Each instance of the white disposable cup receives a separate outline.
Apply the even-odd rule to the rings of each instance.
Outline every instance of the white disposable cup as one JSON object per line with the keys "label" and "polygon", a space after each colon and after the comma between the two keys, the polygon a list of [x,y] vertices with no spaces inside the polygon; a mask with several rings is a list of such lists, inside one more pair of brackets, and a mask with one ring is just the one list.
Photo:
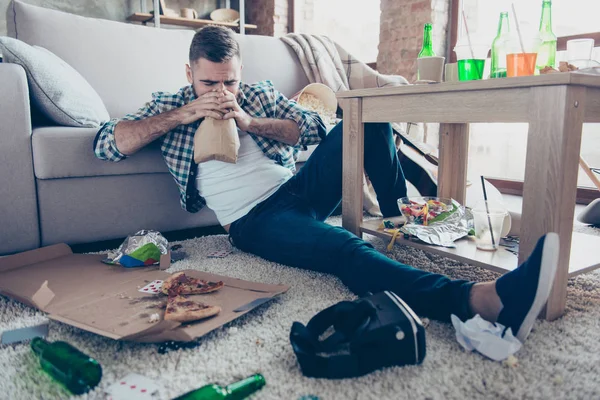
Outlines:
{"label": "white disposable cup", "polygon": [[495,208],[490,208],[487,211],[484,207],[471,210],[474,218],[475,240],[477,248],[482,250],[493,251],[497,250],[502,235],[503,225],[506,217],[507,211],[503,209]]}
{"label": "white disposable cup", "polygon": [[594,39],[588,38],[590,39],[585,38],[583,39],[575,39],[567,41],[567,61],[585,60],[589,60],[592,58],[592,54],[594,47],[595,43]]}
{"label": "white disposable cup", "polygon": [[456,63],[447,63],[445,66],[445,82],[455,82],[459,80],[458,77],[458,64]]}
{"label": "white disposable cup", "polygon": [[428,57],[417,58],[417,63],[419,75],[419,80],[424,80],[428,81],[441,82],[444,70],[445,57],[435,56]]}

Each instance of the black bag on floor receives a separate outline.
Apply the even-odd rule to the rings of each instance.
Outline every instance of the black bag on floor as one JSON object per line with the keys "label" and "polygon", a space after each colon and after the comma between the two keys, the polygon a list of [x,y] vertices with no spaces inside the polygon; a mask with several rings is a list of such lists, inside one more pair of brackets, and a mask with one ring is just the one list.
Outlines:
{"label": "black bag on floor", "polygon": [[[327,378],[344,378],[360,376],[384,367],[422,363],[426,353],[425,331],[421,321],[404,301],[392,292],[385,291],[350,302],[341,302],[320,312],[312,318],[306,326],[298,322],[294,322],[290,336],[291,344],[300,364],[303,374],[310,377]],[[332,326],[334,331],[327,338],[322,337],[324,333],[329,332]]]}

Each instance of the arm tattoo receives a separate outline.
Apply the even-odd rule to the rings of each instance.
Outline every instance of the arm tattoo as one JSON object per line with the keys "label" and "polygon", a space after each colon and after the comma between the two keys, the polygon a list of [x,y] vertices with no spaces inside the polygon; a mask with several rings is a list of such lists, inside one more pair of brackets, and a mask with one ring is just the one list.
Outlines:
{"label": "arm tattoo", "polygon": [[249,132],[266,138],[276,140],[293,146],[297,144],[300,136],[300,130],[298,125],[295,121],[286,119],[254,118],[249,127]]}

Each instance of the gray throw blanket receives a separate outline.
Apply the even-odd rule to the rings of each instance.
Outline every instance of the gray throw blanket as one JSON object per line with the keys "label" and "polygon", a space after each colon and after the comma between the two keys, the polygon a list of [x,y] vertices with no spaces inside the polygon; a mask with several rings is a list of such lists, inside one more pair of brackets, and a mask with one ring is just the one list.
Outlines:
{"label": "gray throw blanket", "polygon": [[295,51],[308,78],[311,83],[321,83],[330,87],[334,92],[357,89],[407,85],[408,81],[404,77],[397,75],[382,75],[355,58],[345,50],[330,39],[325,36],[292,33],[280,38]]}
{"label": "gray throw blanket", "polygon": [[[384,87],[390,86],[409,85],[408,81],[404,77],[397,75],[384,75],[379,73],[355,58],[345,50],[329,38],[325,36],[292,33],[280,38],[295,51],[310,83],[321,83],[329,87],[335,92],[356,89]],[[368,179],[363,178],[363,209],[371,215],[380,216],[381,214],[374,190]],[[400,146],[400,138],[396,139],[396,145]]]}

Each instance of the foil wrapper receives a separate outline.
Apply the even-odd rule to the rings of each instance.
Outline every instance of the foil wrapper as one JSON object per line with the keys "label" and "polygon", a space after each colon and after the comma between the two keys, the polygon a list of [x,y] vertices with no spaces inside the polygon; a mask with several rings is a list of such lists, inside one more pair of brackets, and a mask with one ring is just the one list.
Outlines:
{"label": "foil wrapper", "polygon": [[168,241],[160,232],[152,230],[141,230],[132,235],[128,236],[116,251],[109,252],[107,257],[104,261],[111,264],[119,264],[122,257],[133,253],[137,250],[148,244],[153,244],[157,247],[161,254],[167,254],[168,250]]}
{"label": "foil wrapper", "polygon": [[414,236],[426,243],[439,246],[452,248],[456,247],[454,241],[466,236],[473,227],[473,217],[471,212],[463,206],[453,200],[455,206],[457,207],[457,211],[444,220],[439,222],[433,223],[427,226],[415,224],[406,224],[400,228],[400,232]]}

